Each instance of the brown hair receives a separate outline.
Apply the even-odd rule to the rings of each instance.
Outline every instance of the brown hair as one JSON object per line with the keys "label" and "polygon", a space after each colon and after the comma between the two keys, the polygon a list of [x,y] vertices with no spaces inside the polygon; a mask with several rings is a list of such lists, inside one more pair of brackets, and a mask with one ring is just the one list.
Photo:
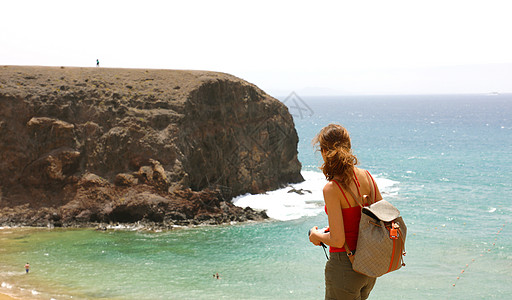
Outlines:
{"label": "brown hair", "polygon": [[356,156],[352,154],[350,137],[348,131],[343,126],[336,124],[330,124],[321,129],[321,130],[313,140],[313,144],[318,144],[319,148],[323,155],[324,159],[324,163],[320,168],[328,180],[332,180],[336,175],[340,175],[342,179],[341,185],[348,186],[352,177],[354,166],[358,164]]}

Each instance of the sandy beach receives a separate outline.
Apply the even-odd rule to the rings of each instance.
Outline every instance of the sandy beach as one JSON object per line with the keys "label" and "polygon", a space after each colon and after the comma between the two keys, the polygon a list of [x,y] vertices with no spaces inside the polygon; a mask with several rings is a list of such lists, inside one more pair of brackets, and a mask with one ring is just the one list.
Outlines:
{"label": "sandy beach", "polygon": [[3,294],[0,293],[0,300],[14,300],[18,298],[14,298],[7,295]]}

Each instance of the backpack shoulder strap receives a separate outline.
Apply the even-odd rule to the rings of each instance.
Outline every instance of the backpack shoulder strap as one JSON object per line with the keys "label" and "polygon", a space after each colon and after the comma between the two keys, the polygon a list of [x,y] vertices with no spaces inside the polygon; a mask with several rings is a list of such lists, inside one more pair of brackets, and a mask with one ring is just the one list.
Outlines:
{"label": "backpack shoulder strap", "polygon": [[347,188],[348,191],[353,198],[356,202],[361,208],[364,206],[364,199],[362,199],[360,200],[350,188]]}
{"label": "backpack shoulder strap", "polygon": [[368,181],[370,185],[370,200],[372,204],[376,202],[376,185],[373,178],[369,172],[369,171],[366,170],[366,174]]}

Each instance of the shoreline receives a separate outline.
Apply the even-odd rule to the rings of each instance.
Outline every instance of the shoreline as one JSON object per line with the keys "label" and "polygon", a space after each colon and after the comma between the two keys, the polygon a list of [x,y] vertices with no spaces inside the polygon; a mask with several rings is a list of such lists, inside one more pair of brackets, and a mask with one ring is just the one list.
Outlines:
{"label": "shoreline", "polygon": [[140,231],[158,232],[182,229],[206,227],[210,226],[214,227],[223,226],[231,226],[243,224],[249,224],[270,222],[277,221],[275,219],[268,217],[263,219],[240,221],[234,221],[222,223],[210,223],[206,222],[195,224],[180,225],[170,224],[172,225],[153,222],[118,223],[114,224],[96,223],[91,223],[75,224],[72,226],[33,226],[22,224],[18,224],[0,225],[0,232],[4,230],[15,230],[19,229],[26,230],[79,230],[81,229],[86,230],[107,231],[111,230]]}

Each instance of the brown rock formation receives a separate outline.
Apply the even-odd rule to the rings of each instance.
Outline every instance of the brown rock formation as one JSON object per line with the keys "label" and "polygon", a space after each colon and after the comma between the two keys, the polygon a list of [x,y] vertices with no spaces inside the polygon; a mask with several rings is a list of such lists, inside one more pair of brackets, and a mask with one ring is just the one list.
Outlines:
{"label": "brown rock formation", "polygon": [[31,67],[0,66],[0,224],[18,223],[29,225],[46,225],[49,221],[58,225],[83,224],[90,222],[122,222],[151,221],[169,224],[212,223],[261,218],[259,213],[234,207],[229,200],[235,196],[246,193],[258,193],[277,188],[285,184],[302,180],[296,149],[298,140],[291,116],[285,106],[253,85],[228,74],[200,71]]}

